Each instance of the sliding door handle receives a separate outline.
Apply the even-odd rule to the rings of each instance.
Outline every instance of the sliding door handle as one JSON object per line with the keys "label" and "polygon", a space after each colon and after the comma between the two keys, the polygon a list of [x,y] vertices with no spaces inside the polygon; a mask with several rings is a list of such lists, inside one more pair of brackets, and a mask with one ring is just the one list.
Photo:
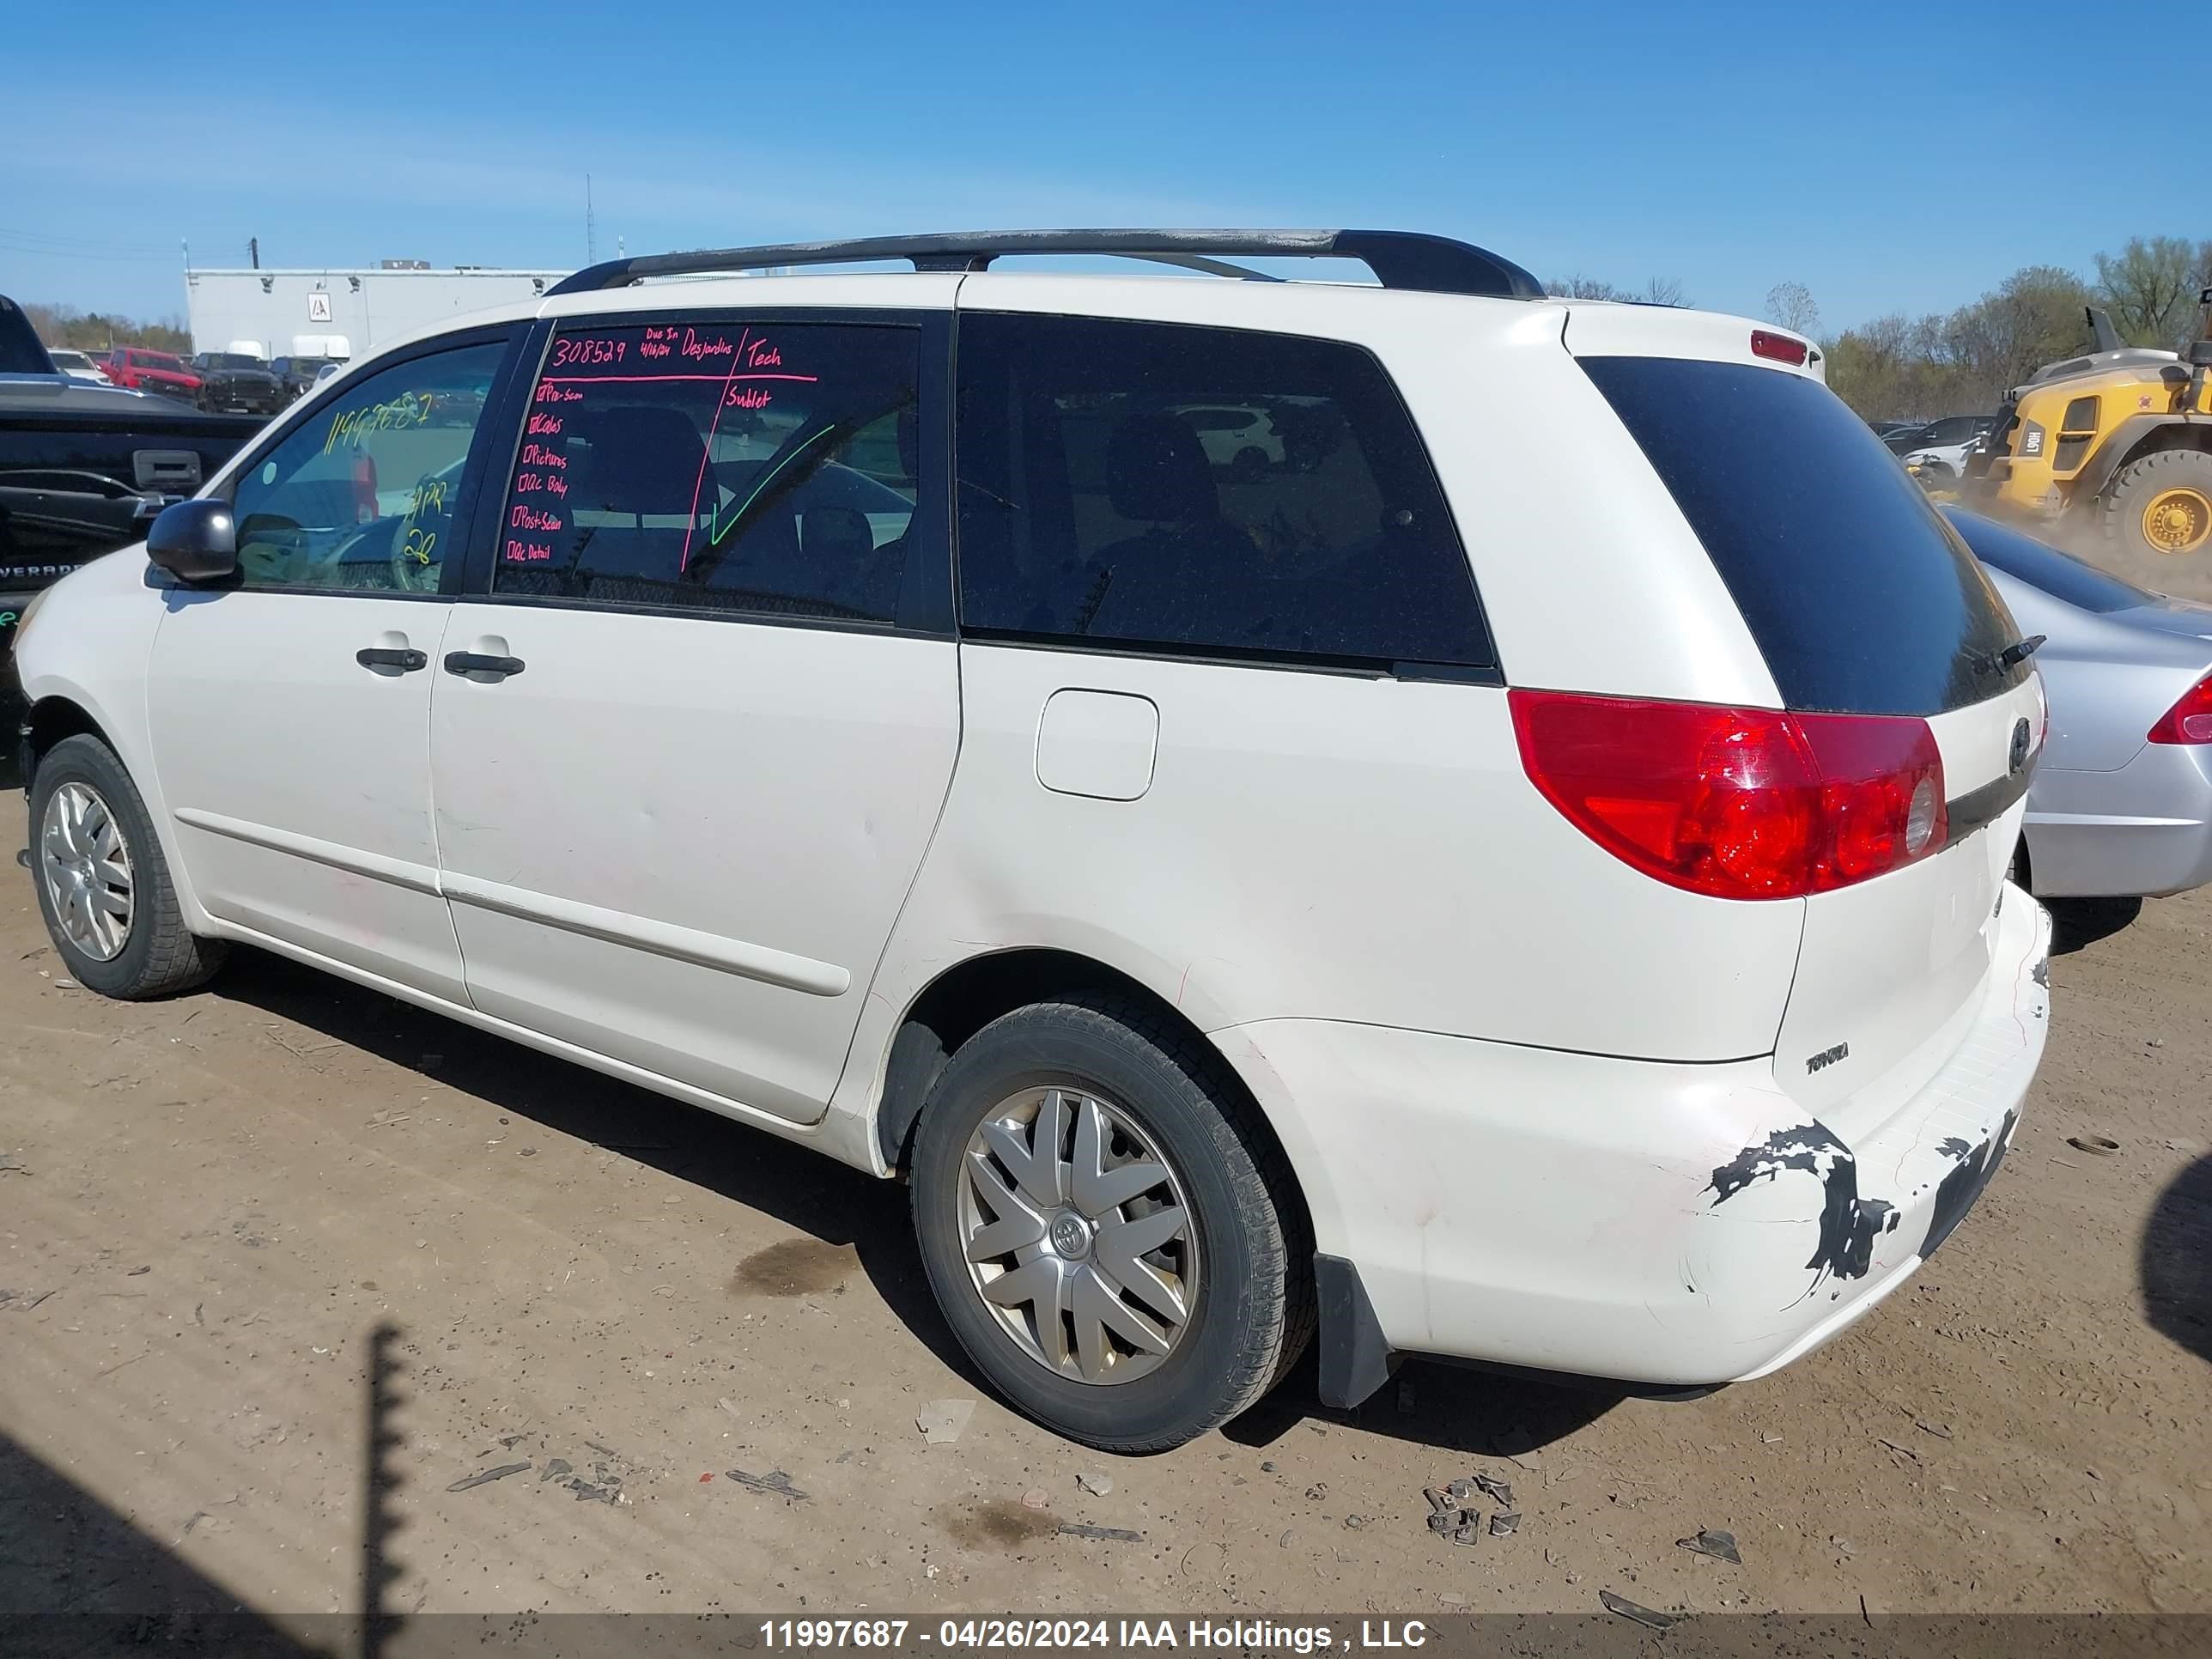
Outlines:
{"label": "sliding door handle", "polygon": [[445,656],[443,665],[448,673],[464,677],[477,674],[502,678],[523,672],[526,665],[522,659],[511,656],[485,654],[473,652],[452,652]]}

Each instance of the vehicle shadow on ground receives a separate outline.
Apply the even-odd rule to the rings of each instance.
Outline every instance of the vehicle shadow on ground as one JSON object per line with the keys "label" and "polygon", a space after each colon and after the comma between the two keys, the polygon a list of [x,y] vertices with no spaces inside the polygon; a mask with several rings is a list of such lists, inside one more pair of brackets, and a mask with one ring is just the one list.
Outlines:
{"label": "vehicle shadow on ground", "polygon": [[760,1131],[259,951],[240,949],[210,988],[215,994],[292,1021],[399,1066],[420,1070],[425,1055],[436,1055],[435,1080],[514,1116],[606,1149],[772,1217],[830,1249],[799,1252],[781,1244],[732,1265],[736,1293],[790,1297],[829,1291],[848,1267],[841,1253],[848,1249],[889,1310],[951,1370],[979,1391],[988,1389],[939,1313],[913,1243],[905,1190]]}
{"label": "vehicle shadow on ground", "polygon": [[[940,1315],[915,1249],[905,1192],[793,1144],[258,951],[240,950],[212,991],[411,1069],[436,1054],[436,1080],[509,1114],[625,1156],[765,1214],[825,1245],[849,1249],[886,1307],[949,1369],[979,1392],[989,1391]],[[1333,1411],[1317,1401],[1317,1362],[1311,1352],[1273,1393],[1224,1431],[1239,1444],[1269,1446],[1305,1421],[1341,1425],[1469,1454],[1499,1456],[1533,1450],[1589,1423],[1624,1396],[1436,1364],[1411,1363],[1358,1412]],[[746,1293],[793,1294],[828,1288],[779,1245],[737,1265],[737,1288]]]}
{"label": "vehicle shadow on ground", "polygon": [[2090,899],[2056,899],[2045,901],[2053,920],[2051,951],[2055,955],[2071,954],[2132,926],[2140,915],[2145,901],[2133,896]]}
{"label": "vehicle shadow on ground", "polygon": [[1327,1407],[1318,1399],[1318,1360],[1311,1351],[1274,1391],[1222,1431],[1231,1442],[1257,1449],[1273,1447],[1303,1425],[1339,1425],[1418,1443],[1437,1450],[1487,1458],[1510,1458],[1535,1452],[1587,1425],[1629,1397],[1627,1391],[1599,1384],[1583,1386],[1436,1361],[1408,1360],[1370,1399],[1352,1411]]}
{"label": "vehicle shadow on ground", "polygon": [[2212,1362],[2212,1156],[2192,1162],[2160,1194],[2144,1229],[2139,1253],[2139,1283],[2147,1321],[2154,1329],[2209,1362]]}

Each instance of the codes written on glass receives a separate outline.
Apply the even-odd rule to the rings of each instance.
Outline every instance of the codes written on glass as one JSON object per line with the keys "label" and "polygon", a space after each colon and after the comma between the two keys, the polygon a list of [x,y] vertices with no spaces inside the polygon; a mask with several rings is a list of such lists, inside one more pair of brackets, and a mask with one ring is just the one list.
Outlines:
{"label": "codes written on glass", "polygon": [[[670,415],[688,416],[707,454],[685,500],[657,502],[652,527],[678,534],[677,566],[688,564],[701,512],[712,514],[716,502],[712,459],[739,426],[774,407],[781,392],[817,378],[789,362],[781,331],[750,325],[645,325],[556,336],[533,390],[501,527],[501,561],[508,566],[560,565],[602,528],[610,496],[631,497],[638,474],[655,471],[688,434],[668,432]],[[578,497],[579,478],[589,478],[601,500],[596,505]],[[625,514],[618,528],[646,528],[639,517]],[[631,477],[601,476],[610,467]]]}

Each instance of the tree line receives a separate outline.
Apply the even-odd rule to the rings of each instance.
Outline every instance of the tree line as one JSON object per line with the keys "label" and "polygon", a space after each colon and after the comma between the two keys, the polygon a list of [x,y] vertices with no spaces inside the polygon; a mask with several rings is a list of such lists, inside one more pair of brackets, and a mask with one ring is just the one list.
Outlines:
{"label": "tree line", "polygon": [[191,351],[190,336],[184,318],[173,315],[157,321],[143,322],[126,317],[94,312],[87,313],[65,304],[26,302],[21,307],[41,340],[46,344],[101,354],[117,346],[136,346],[183,354]]}
{"label": "tree line", "polygon": [[[2197,335],[2199,292],[2212,283],[2212,240],[2160,236],[2132,238],[2118,254],[2096,254],[2094,281],[2055,264],[2024,267],[1974,301],[1948,313],[1890,314],[1838,333],[1823,334],[1814,297],[1802,282],[1779,283],[1766,297],[1768,319],[1820,341],[1827,359],[1827,384],[1866,418],[1934,418],[1946,414],[1990,412],[2039,365],[2087,350],[2092,343],[2083,307],[2094,304],[2107,310],[2123,341],[2179,351]],[[181,352],[191,349],[185,320],[176,315],[148,323],[59,304],[27,303],[22,307],[43,341],[93,352],[127,344]],[[1577,274],[1547,282],[1546,291],[1559,296],[1682,307],[1692,304],[1677,278],[1654,276],[1638,289]]]}
{"label": "tree line", "polygon": [[[1932,419],[1948,414],[1993,412],[2008,392],[2042,365],[2086,351],[2094,345],[2084,308],[2094,304],[2106,310],[2124,343],[2179,351],[2198,335],[2200,292],[2212,283],[2212,240],[2161,236],[2132,238],[2118,254],[2096,254],[2094,281],[2055,264],[2024,267],[1978,299],[1948,313],[1893,313],[1838,333],[1824,333],[1814,296],[1802,282],[1779,283],[1766,296],[1767,319],[1819,341],[1826,355],[1828,385],[1863,417]],[[1678,280],[1654,276],[1641,289],[1577,275],[1547,282],[1547,292],[1565,297],[1680,306],[1691,304]]]}
{"label": "tree line", "polygon": [[1831,336],[1819,336],[1817,311],[1802,284],[1784,283],[1768,295],[1769,316],[1786,326],[1803,328],[1807,310],[1827,358],[1827,383],[1859,414],[1871,420],[1994,412],[2008,392],[2043,365],[2093,349],[2084,307],[2102,307],[2124,343],[2178,351],[2199,335],[2199,293],[2212,283],[2212,241],[2161,236],[2131,239],[2118,254],[2097,254],[2094,281],[2055,264],[2024,267],[1977,299],[1948,313],[1888,315]]}

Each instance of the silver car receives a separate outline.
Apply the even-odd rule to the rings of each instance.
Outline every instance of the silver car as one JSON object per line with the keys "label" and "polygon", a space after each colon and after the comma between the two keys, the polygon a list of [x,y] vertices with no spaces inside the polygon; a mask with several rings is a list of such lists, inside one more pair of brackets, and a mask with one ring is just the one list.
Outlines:
{"label": "silver car", "polygon": [[2021,875],[2029,890],[2042,897],[2163,896],[2212,883],[2212,607],[2147,592],[2010,528],[1954,508],[1942,509],[1977,555],[2026,636],[2048,636],[2034,658],[2045,679],[2051,727],[2028,797]]}

